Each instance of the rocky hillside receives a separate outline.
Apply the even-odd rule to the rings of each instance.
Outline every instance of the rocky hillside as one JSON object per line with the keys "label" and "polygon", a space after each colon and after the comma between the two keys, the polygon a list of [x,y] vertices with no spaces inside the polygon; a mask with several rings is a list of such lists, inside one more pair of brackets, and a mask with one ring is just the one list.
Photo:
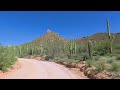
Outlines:
{"label": "rocky hillside", "polygon": [[[39,37],[31,42],[29,42],[30,44],[39,45],[42,43],[47,43],[57,40],[59,40],[63,42],[67,42],[69,41],[65,39],[58,34],[57,34],[54,32],[48,29],[47,33],[44,35],[40,37]],[[80,38],[76,39],[77,44],[81,44],[86,45],[88,40],[90,40],[94,41],[99,42],[103,40],[106,40],[108,38],[107,33],[98,33],[94,34],[90,36]],[[113,40],[115,44],[119,45],[120,43],[120,33],[113,33],[115,34],[111,33],[112,37],[114,40]]]}
{"label": "rocky hillside", "polygon": [[67,42],[67,40],[66,40],[59,35],[52,31],[48,29],[47,33],[44,35],[38,38],[31,42],[32,43],[38,44],[39,45],[41,43],[48,43],[53,41],[58,40],[65,42]]}
{"label": "rocky hillside", "polygon": [[[86,44],[88,39],[91,40],[98,42],[104,40],[106,40],[108,38],[107,33],[97,33],[90,36],[81,38],[79,38],[75,41],[77,41],[77,43],[81,44],[79,43]],[[120,33],[113,33],[115,34],[111,33],[113,40],[115,44],[120,44]]]}

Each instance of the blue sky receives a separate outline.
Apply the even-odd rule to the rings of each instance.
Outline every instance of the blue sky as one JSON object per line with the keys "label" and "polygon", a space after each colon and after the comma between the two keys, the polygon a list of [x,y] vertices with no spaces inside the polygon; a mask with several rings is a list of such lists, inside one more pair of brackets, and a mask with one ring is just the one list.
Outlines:
{"label": "blue sky", "polygon": [[107,31],[106,24],[106,18],[108,18],[110,22],[111,32],[116,33],[116,32],[120,32],[120,11],[0,11],[0,43],[2,43],[2,45],[16,45],[31,41],[43,35],[47,32],[47,29],[50,29],[55,32],[59,34],[65,38],[68,39],[72,38],[76,38],[80,37],[87,36],[91,35],[97,32],[105,32]]}

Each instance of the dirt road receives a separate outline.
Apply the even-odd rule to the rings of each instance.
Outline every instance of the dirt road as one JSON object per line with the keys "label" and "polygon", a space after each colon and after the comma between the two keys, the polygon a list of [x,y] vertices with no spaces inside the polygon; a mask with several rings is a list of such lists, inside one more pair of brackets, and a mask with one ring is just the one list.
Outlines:
{"label": "dirt road", "polygon": [[55,63],[54,62],[40,61],[29,59],[23,59],[19,58],[18,61],[20,65],[21,66],[17,69],[9,71],[2,75],[0,75],[0,79],[83,79],[83,78],[79,76],[74,74],[69,70],[63,66]]}

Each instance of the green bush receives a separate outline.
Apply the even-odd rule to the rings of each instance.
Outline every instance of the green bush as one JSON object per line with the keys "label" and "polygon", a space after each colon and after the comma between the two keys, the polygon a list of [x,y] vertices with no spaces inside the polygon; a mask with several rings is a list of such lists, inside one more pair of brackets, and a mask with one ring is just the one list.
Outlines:
{"label": "green bush", "polygon": [[55,59],[54,58],[53,56],[45,56],[45,60]]}
{"label": "green bush", "polygon": [[113,63],[113,60],[111,59],[106,62],[110,64]]}
{"label": "green bush", "polygon": [[64,54],[64,50],[63,47],[64,49],[63,45],[65,44],[60,41],[55,41],[53,42],[52,42],[48,44],[44,45],[44,47],[45,53],[43,54],[50,56],[57,57],[55,56],[63,55]]}
{"label": "green bush", "polygon": [[116,58],[116,60],[120,60],[120,55],[117,55]]}
{"label": "green bush", "polygon": [[86,61],[88,66],[90,67],[94,65],[93,64],[91,60],[88,60]]}
{"label": "green bush", "polygon": [[110,42],[108,41],[102,41],[98,43],[93,47],[93,50],[96,52],[93,54],[98,55],[104,55],[108,53],[108,47],[110,46]]}
{"label": "green bush", "polygon": [[4,71],[8,68],[15,63],[16,59],[16,54],[12,47],[6,47],[0,46],[0,70],[3,70]]}
{"label": "green bush", "polygon": [[95,61],[99,60],[100,56],[95,56],[94,59]]}
{"label": "green bush", "polygon": [[120,45],[114,45],[114,48],[118,50],[119,49],[120,51]]}
{"label": "green bush", "polygon": [[120,70],[120,66],[118,64],[114,63],[112,65],[111,63],[111,68],[108,70],[114,72],[118,72]]}
{"label": "green bush", "polygon": [[105,66],[103,62],[99,62],[96,66],[98,71],[100,72],[101,71],[105,70]]}

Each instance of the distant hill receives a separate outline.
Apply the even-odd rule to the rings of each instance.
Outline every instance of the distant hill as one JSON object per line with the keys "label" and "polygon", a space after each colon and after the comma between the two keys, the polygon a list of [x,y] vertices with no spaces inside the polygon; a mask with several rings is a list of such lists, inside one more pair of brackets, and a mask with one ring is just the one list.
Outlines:
{"label": "distant hill", "polygon": [[49,29],[48,29],[47,33],[44,35],[36,39],[31,42],[32,43],[39,45],[41,43],[47,43],[57,40],[59,40],[63,42],[67,42],[67,40],[66,40],[62,37]]}
{"label": "distant hill", "polygon": [[[94,34],[90,36],[76,39],[77,44],[78,43],[81,43],[86,44],[88,40],[92,40],[98,42],[105,40],[107,40],[108,36],[107,35],[109,34],[105,33],[97,33],[95,34]],[[120,44],[120,33],[111,33],[111,36],[115,39],[113,40],[115,44]]]}
{"label": "distant hill", "polygon": [[[63,42],[67,42],[70,40],[67,40],[62,37],[58,34],[54,32],[49,29],[48,29],[47,33],[44,35],[40,37],[39,37],[31,42],[25,43],[28,44],[40,45],[40,43],[47,43],[57,40],[59,40]],[[101,40],[106,40],[108,38],[107,33],[97,33],[95,34],[94,34],[90,36],[80,38],[76,39],[77,44],[81,44],[86,45],[88,42],[88,40],[92,40],[98,42],[103,41]],[[120,44],[120,33],[111,33],[112,36],[114,36],[114,43],[118,44],[119,46]]]}

